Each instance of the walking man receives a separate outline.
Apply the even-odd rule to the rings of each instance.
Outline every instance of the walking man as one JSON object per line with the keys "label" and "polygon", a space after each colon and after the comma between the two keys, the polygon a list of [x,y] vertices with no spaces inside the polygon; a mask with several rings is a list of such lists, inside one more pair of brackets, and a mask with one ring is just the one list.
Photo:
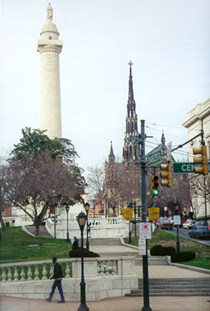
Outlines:
{"label": "walking man", "polygon": [[57,258],[55,257],[52,258],[52,259],[54,266],[54,272],[52,277],[50,277],[50,279],[54,279],[54,281],[51,292],[50,293],[49,298],[46,299],[46,301],[51,302],[56,288],[57,286],[60,294],[61,300],[57,302],[60,303],[64,303],[65,301],[65,299],[63,293],[62,285],[61,283],[63,275],[62,273],[62,269],[60,263],[57,262]]}

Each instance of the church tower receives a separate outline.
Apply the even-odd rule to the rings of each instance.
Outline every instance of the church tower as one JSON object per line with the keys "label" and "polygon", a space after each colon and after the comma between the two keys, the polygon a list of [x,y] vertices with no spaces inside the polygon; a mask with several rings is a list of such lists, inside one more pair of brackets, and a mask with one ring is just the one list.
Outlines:
{"label": "church tower", "polygon": [[128,98],[127,105],[126,124],[126,128],[124,140],[123,155],[123,162],[126,163],[136,163],[138,160],[138,145],[136,139],[136,137],[138,133],[138,126],[137,121],[136,106],[134,98],[133,86],[132,67],[133,63],[130,61],[128,65],[130,66],[129,83]]}
{"label": "church tower", "polygon": [[112,142],[111,141],[110,148],[110,152],[108,158],[108,163],[106,160],[105,165],[105,181],[106,187],[114,187],[116,183],[116,165],[117,165],[115,161],[115,156],[113,150]]}
{"label": "church tower", "polygon": [[44,25],[40,34],[42,38],[38,42],[37,50],[41,55],[41,92],[40,115],[40,130],[47,130],[46,134],[52,139],[56,137],[60,138],[62,137],[61,116],[60,82],[59,55],[62,51],[63,43],[59,38],[59,33],[56,26],[52,21],[53,17],[53,8],[49,2],[47,9],[47,21]]}

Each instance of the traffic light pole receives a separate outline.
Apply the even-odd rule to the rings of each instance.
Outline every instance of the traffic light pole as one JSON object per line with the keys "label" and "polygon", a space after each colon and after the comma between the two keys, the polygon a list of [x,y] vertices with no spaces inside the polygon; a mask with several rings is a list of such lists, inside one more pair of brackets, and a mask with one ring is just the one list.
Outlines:
{"label": "traffic light pole", "polygon": [[[141,120],[141,171],[141,184],[142,214],[142,222],[146,222],[147,213],[146,200],[146,169],[145,148],[145,137],[146,139],[145,130],[145,120]],[[141,310],[144,311],[152,311],[152,310],[149,305],[149,289],[148,268],[148,264],[147,243],[147,239],[146,242],[146,255],[143,255],[143,286],[144,304]]]}

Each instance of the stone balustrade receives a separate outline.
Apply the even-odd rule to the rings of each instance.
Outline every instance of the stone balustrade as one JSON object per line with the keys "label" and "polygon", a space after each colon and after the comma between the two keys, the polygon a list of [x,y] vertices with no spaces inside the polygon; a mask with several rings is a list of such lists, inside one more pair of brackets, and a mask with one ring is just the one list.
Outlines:
{"label": "stone balustrade", "polygon": [[[129,233],[129,222],[125,220],[122,216],[114,217],[96,216],[88,215],[88,222],[90,225],[90,230],[89,234],[90,238],[114,238],[127,237]],[[67,232],[67,219],[59,216],[55,227],[54,219],[47,219],[45,226],[48,232],[54,237],[56,230],[56,237],[58,238],[65,239]],[[80,229],[77,221],[75,217],[75,219],[68,219],[69,236],[71,240],[75,236],[80,236]],[[86,226],[84,232],[84,237],[86,237]]]}
{"label": "stone balustrade", "polygon": [[[87,301],[99,301],[105,298],[123,296],[127,293],[130,293],[131,289],[138,289],[137,278],[135,271],[135,257],[125,256],[123,257],[108,257],[84,258],[84,271],[86,286],[86,293]],[[44,299],[48,297],[51,289],[52,281],[49,279],[53,272],[53,265],[51,260],[41,260],[37,261],[23,262],[0,264],[1,280],[0,295],[15,297],[39,299]],[[64,274],[63,283],[63,287],[65,294],[66,301],[80,301],[81,258],[63,258],[58,260],[61,263]],[[59,299],[59,296],[57,292],[54,299]]]}

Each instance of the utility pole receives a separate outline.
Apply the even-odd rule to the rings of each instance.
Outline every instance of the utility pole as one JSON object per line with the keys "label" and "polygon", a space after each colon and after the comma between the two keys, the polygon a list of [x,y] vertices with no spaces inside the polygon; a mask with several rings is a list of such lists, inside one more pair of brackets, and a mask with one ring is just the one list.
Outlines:
{"label": "utility pole", "polygon": [[[145,148],[145,137],[146,139],[145,130],[145,120],[141,120],[141,143],[140,141],[141,147],[141,181],[142,211],[142,222],[146,222],[147,213],[146,198],[146,169]],[[152,311],[152,310],[149,305],[149,289],[148,268],[148,264],[147,243],[147,239],[146,242],[146,255],[143,255],[143,286],[144,304],[142,308],[142,311]]]}

